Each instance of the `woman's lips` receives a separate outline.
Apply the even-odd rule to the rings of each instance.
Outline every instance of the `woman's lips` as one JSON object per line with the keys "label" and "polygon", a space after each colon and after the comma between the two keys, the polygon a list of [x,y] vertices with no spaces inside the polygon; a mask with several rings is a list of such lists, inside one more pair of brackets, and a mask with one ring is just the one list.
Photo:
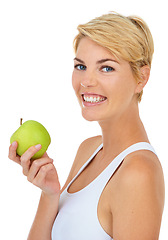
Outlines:
{"label": "woman's lips", "polygon": [[82,96],[83,104],[87,106],[91,106],[99,104],[103,102],[107,99],[106,97],[101,95],[89,93],[86,93],[82,94]]}

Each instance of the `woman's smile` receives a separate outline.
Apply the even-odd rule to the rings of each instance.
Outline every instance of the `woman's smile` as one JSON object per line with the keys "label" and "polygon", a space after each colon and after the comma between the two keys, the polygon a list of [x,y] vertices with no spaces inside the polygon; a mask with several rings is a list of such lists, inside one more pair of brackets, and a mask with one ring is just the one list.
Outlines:
{"label": "woman's smile", "polygon": [[83,104],[83,106],[88,106],[88,107],[92,106],[96,106],[103,103],[107,100],[107,97],[101,95],[89,93],[85,93],[81,95]]}

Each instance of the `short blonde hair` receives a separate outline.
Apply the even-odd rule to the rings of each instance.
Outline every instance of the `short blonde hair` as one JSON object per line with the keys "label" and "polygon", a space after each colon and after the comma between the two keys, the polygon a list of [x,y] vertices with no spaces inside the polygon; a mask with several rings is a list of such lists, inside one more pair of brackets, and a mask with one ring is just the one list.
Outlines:
{"label": "short blonde hair", "polygon": [[[129,62],[132,69],[134,75],[137,80],[141,78],[140,68],[147,65],[151,68],[152,57],[154,50],[154,45],[152,36],[150,31],[146,23],[140,18],[136,16],[130,16],[126,17],[117,13],[111,12],[108,14],[103,15],[92,20],[85,24],[79,25],[77,29],[79,31],[78,35],[74,38],[74,49],[76,53],[78,46],[81,39],[86,36],[107,49],[115,56],[123,59]],[[142,97],[143,91],[138,94],[138,100],[140,103]]]}

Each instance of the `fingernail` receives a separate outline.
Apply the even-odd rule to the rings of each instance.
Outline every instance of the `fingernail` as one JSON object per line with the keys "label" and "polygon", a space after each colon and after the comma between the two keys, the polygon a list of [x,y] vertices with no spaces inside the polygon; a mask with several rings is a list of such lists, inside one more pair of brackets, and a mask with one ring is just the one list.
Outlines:
{"label": "fingernail", "polygon": [[12,144],[13,147],[16,147],[17,146],[17,142],[15,140]]}
{"label": "fingernail", "polygon": [[40,149],[41,148],[41,144],[37,144],[35,147],[35,148]]}

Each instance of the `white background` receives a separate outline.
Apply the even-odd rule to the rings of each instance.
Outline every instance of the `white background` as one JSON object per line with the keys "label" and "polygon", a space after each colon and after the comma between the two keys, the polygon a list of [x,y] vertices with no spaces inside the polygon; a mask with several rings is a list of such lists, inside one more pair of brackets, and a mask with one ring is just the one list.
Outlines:
{"label": "white background", "polygon": [[61,183],[63,185],[75,156],[78,146],[84,139],[101,133],[98,124],[85,121],[81,116],[80,109],[71,85],[71,77],[74,55],[72,45],[73,39],[77,32],[77,25],[90,20],[95,17],[111,11],[115,11],[125,15],[139,15],[147,22],[152,32],[155,44],[155,51],[150,80],[145,89],[143,99],[140,105],[141,116],[149,136],[150,141],[159,156],[165,174],[166,190],[166,200],[160,236],[160,240],[168,239],[168,202],[167,198],[168,190],[168,179],[167,140],[168,129],[167,124],[168,120],[167,107],[168,102],[167,95],[168,82],[167,73],[168,38],[167,29],[167,5],[166,0],[154,1],[143,0],[139,1],[131,0],[124,1],[120,0],[114,1],[110,0],[96,1],[89,0],[81,1],[74,0],[68,1],[20,0],[1,0],[0,5],[0,111],[0,145],[1,149],[0,188],[0,218],[1,222],[0,233],[0,238],[5,240],[14,239],[21,240],[26,239],[36,211],[41,190],[30,184],[22,174],[21,167],[8,159],[8,149],[10,136],[19,126],[20,116],[25,121],[31,119],[41,122],[50,132],[52,140],[48,153],[55,161]]}

